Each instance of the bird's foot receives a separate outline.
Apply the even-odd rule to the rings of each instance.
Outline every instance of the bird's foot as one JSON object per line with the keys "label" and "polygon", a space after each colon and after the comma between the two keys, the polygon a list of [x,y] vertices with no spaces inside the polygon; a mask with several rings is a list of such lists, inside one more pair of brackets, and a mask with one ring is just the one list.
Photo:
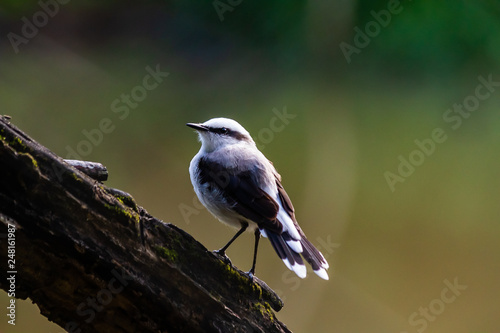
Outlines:
{"label": "bird's foot", "polygon": [[249,271],[244,273],[248,276],[248,277],[251,282],[255,281],[254,280],[254,271],[252,270]]}
{"label": "bird's foot", "polygon": [[214,250],[213,253],[217,254],[217,255],[225,257],[226,256],[225,251],[226,250],[220,249],[218,250]]}
{"label": "bird's foot", "polygon": [[213,251],[213,253],[221,257],[222,260],[225,264],[232,265],[232,264],[228,256],[226,255],[224,250],[220,249],[221,250],[217,250]]}

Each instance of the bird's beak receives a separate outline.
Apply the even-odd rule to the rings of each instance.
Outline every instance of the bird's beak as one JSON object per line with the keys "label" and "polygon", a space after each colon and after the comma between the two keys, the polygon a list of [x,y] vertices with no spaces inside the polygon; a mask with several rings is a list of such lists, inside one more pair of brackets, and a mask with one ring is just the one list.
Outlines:
{"label": "bird's beak", "polygon": [[207,131],[209,130],[208,127],[202,124],[192,123],[187,123],[186,125],[198,131]]}

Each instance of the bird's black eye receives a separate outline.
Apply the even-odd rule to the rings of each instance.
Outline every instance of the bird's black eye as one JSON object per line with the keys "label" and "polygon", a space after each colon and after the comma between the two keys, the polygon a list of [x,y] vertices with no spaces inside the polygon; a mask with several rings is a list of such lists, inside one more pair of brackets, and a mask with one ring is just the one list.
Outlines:
{"label": "bird's black eye", "polygon": [[212,127],[208,129],[210,130],[209,131],[213,133],[223,135],[227,135],[231,133],[231,132],[228,128],[224,127]]}

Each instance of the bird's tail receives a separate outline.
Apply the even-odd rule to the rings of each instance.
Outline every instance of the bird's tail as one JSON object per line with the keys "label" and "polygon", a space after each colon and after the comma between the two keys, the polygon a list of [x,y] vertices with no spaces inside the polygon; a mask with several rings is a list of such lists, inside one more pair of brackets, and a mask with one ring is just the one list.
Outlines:
{"label": "bird's tail", "polygon": [[278,255],[289,269],[296,273],[301,278],[305,278],[307,273],[306,267],[302,258],[302,257],[309,263],[316,274],[323,279],[328,280],[329,278],[326,271],[329,266],[323,255],[321,253],[303,234],[299,242],[302,246],[302,252],[298,252],[296,247],[292,248],[289,244],[291,240],[290,235],[286,232],[279,234],[266,230],[261,230],[262,234],[269,239],[273,247]]}

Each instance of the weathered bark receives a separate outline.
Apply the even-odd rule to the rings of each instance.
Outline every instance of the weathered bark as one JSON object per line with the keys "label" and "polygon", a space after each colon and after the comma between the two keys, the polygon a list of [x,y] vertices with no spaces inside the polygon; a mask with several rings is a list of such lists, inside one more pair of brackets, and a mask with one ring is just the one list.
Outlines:
{"label": "weathered bark", "polygon": [[[85,175],[11,125],[7,118],[0,117],[0,233],[6,234],[8,225],[15,226],[15,298],[29,298],[38,305],[43,315],[70,332],[289,332],[285,325],[277,320],[272,310],[279,311],[283,305],[280,299],[258,278],[251,282],[247,276],[208,250],[188,234],[177,227],[157,220],[136,204],[126,193],[111,189]],[[7,260],[7,238],[0,238],[0,282],[3,289],[9,291]]]}

